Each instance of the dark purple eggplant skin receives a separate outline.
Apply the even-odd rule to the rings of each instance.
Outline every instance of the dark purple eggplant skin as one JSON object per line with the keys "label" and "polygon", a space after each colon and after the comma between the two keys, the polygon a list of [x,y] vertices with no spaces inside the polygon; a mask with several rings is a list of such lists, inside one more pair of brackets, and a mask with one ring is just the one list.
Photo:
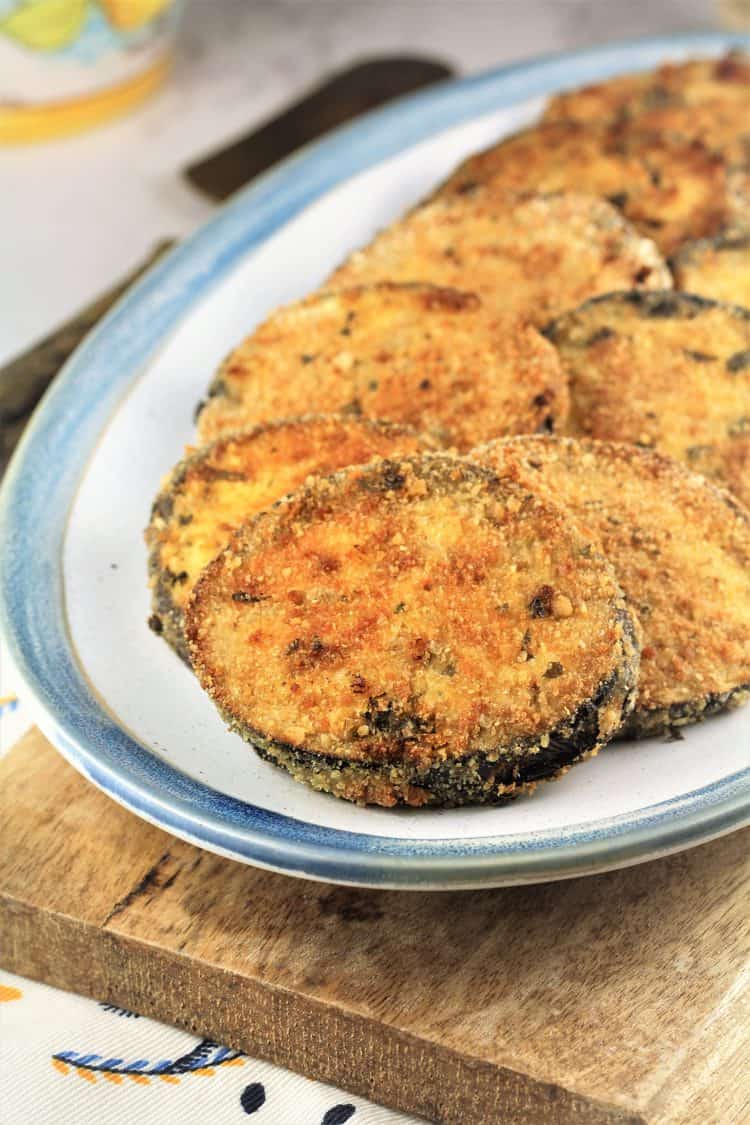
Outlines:
{"label": "dark purple eggplant skin", "polygon": [[[750,310],[738,305],[732,305],[706,297],[674,290],[631,290],[606,293],[592,298],[581,305],[577,311],[615,300],[636,308],[645,319],[665,319],[670,318],[688,320],[694,318],[707,309],[718,307],[724,307],[742,319],[750,321]],[[557,338],[559,326],[567,321],[569,315],[565,313],[543,327],[542,334],[554,344]],[[583,346],[588,346],[592,341],[583,341]]]}
{"label": "dark purple eggplant skin", "polygon": [[721,693],[712,692],[698,698],[671,705],[667,708],[639,709],[631,713],[618,734],[618,739],[631,738],[639,739],[670,734],[677,728],[697,723],[720,713],[740,706],[750,701],[750,682]]}

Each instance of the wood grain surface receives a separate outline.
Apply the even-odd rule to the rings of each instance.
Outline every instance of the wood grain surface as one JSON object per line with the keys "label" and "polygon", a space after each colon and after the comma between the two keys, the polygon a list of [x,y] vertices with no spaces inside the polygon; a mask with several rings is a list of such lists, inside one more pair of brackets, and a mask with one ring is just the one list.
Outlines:
{"label": "wood grain surface", "polygon": [[741,832],[677,856],[623,871],[555,884],[476,892],[426,894],[340,888],[262,872],[203,852],[143,823],[92,788],[34,730],[0,764],[1,822],[0,961],[13,971],[150,1015],[405,1111],[448,1125],[629,1122],[725,1124],[750,1122],[749,832]]}

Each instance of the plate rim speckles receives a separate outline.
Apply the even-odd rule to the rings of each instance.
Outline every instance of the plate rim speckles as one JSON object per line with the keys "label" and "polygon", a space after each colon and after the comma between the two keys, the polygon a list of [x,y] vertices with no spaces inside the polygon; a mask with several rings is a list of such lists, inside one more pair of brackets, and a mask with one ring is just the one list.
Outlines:
{"label": "plate rim speckles", "polygon": [[626,814],[542,832],[475,838],[408,839],[330,828],[248,804],[186,775],[138,741],[106,711],[78,663],[67,626],[61,556],[69,512],[88,460],[119,403],[145,363],[197,301],[251,251],[334,186],[421,141],[495,110],[623,71],[648,68],[673,53],[716,54],[732,46],[750,48],[750,36],[696,33],[628,42],[519,63],[476,77],[446,83],[393,104],[333,133],[272,170],[232,200],[218,215],[149,272],[103,321],[69,361],[34,416],[8,470],[0,508],[0,618],[12,660],[40,728],[69,761],[97,786],[141,817],[197,845],[241,861],[303,877],[354,885],[418,889],[464,889],[566,878],[641,862],[703,842],[750,823],[750,767],[675,798]]}

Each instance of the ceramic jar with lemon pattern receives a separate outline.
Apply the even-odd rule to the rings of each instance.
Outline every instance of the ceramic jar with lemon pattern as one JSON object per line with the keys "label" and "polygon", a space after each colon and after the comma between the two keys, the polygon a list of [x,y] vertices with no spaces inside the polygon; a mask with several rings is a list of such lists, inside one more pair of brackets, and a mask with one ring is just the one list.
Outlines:
{"label": "ceramic jar with lemon pattern", "polygon": [[0,142],[9,143],[43,139],[79,131],[127,111],[158,88],[166,76],[182,0],[0,0]]}

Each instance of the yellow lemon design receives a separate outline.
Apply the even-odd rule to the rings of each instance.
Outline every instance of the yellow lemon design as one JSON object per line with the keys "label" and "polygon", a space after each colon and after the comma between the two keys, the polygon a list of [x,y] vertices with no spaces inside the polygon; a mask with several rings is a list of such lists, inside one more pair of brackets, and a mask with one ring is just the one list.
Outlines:
{"label": "yellow lemon design", "polygon": [[12,986],[0,984],[0,1002],[7,1002],[19,999],[22,997],[22,993],[20,989]]}
{"label": "yellow lemon design", "polygon": [[67,46],[77,37],[85,19],[88,0],[33,0],[23,4],[0,22],[0,32],[12,37],[28,48],[38,51],[55,51]]}
{"label": "yellow lemon design", "polygon": [[120,30],[132,30],[142,26],[153,19],[167,8],[171,0],[100,0],[101,5],[111,23]]}

